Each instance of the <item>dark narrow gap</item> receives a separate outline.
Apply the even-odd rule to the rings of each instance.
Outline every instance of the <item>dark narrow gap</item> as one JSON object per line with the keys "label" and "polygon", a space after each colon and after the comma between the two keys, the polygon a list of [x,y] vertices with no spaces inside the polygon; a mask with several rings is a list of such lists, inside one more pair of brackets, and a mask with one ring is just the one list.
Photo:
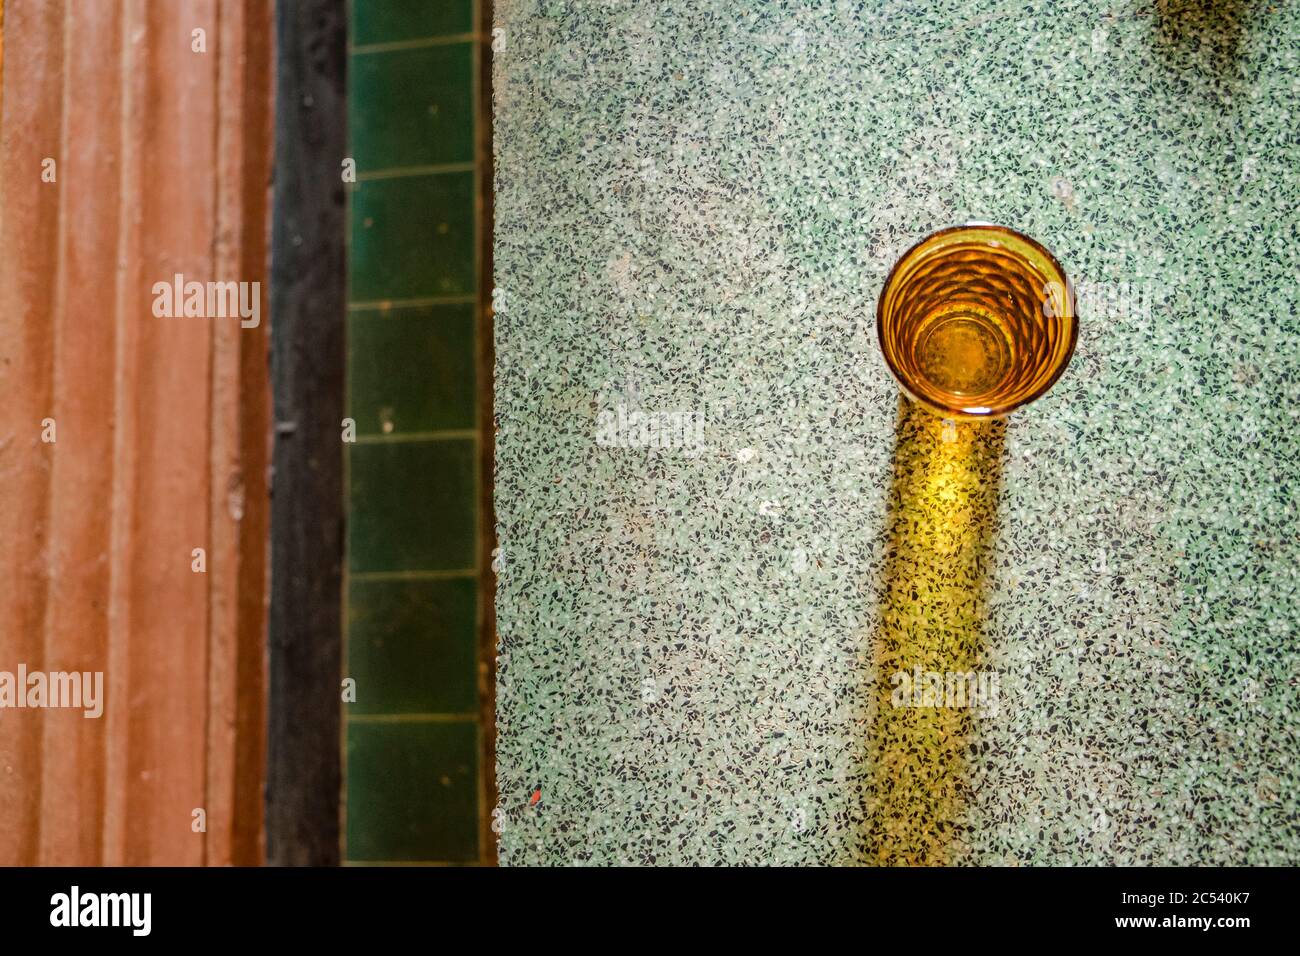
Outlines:
{"label": "dark narrow gap", "polygon": [[476,147],[480,161],[478,220],[479,224],[478,393],[480,442],[479,493],[480,498],[479,601],[480,747],[484,795],[480,809],[480,855],[482,864],[496,865],[496,837],[492,827],[492,810],[498,805],[495,768],[495,664],[496,658],[495,577],[492,567],[492,551],[497,547],[494,506],[495,448],[494,392],[493,253],[493,211],[494,177],[492,95],[492,50],[493,0],[480,0],[478,29],[479,67]]}
{"label": "dark narrow gap", "polygon": [[340,851],[342,612],[341,596],[345,529],[341,424],[344,413],[346,285],[346,204],[340,164],[347,151],[346,89],[347,27],[345,0],[296,0],[276,5],[276,79],[271,257],[271,367],[274,414],[272,472],[268,735],[266,811],[267,862],[274,865],[331,865],[339,863]]}

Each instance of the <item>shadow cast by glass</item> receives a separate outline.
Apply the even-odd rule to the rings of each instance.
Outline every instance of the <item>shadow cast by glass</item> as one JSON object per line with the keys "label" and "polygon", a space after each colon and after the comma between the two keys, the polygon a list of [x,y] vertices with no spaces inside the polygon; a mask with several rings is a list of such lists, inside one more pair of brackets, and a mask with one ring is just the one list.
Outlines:
{"label": "shadow cast by glass", "polygon": [[1006,424],[1002,419],[949,421],[900,396],[887,522],[887,548],[878,599],[878,623],[874,637],[875,706],[869,733],[869,758],[872,776],[867,841],[869,859],[876,864],[938,865],[955,862],[962,854],[962,817],[967,798],[965,766],[974,720],[997,709],[997,676],[987,669],[984,623],[990,552],[995,535]]}

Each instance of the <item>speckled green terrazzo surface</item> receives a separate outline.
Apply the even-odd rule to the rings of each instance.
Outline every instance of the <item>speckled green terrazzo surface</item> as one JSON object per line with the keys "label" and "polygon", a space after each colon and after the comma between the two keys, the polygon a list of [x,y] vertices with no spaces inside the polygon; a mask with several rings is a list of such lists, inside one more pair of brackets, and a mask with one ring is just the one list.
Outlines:
{"label": "speckled green terrazzo surface", "polygon": [[[995,443],[994,503],[973,556],[981,583],[943,581],[952,560],[911,569],[918,590],[967,587],[979,619],[979,666],[1000,676],[1000,708],[961,724],[953,794],[958,810],[943,859],[972,864],[1271,864],[1300,862],[1297,714],[1300,537],[1297,533],[1300,231],[1300,4],[1016,2],[770,2],[499,0],[495,56],[497,445],[500,856],[503,863],[855,863],[881,859],[880,660],[898,483],[908,441],[874,332],[874,305],[888,267],[907,246],[933,229],[975,218],[1006,223],[1046,243],[1073,277],[1120,293],[1083,314],[1075,361],[1050,395],[1011,418]],[[697,415],[702,431],[664,448],[628,446],[617,410]]]}

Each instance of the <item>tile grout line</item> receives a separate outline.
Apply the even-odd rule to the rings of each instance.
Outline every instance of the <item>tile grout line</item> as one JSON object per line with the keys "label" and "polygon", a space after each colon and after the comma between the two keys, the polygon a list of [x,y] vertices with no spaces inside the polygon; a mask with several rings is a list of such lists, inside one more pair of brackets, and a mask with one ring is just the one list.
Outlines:
{"label": "tile grout line", "polygon": [[440,868],[473,867],[477,865],[477,861],[429,860],[347,860],[343,862],[343,866],[360,868],[369,867]]}
{"label": "tile grout line", "polygon": [[355,445],[374,445],[463,440],[472,440],[477,437],[473,429],[447,429],[422,432],[417,432],[356,435]]}
{"label": "tile grout line", "polygon": [[395,724],[418,723],[428,724],[433,723],[445,724],[454,723],[476,723],[477,713],[445,712],[412,712],[410,713],[368,713],[348,715],[347,724]]}
{"label": "tile grout line", "polygon": [[476,295],[451,295],[420,297],[402,299],[349,301],[348,312],[374,311],[385,313],[393,310],[452,305],[477,305],[478,299]]}
{"label": "tile grout line", "polygon": [[390,41],[353,45],[348,48],[349,56],[362,56],[382,53],[424,49],[432,47],[453,45],[463,43],[474,43],[482,39],[481,35],[475,32],[428,36],[395,41]]}
{"label": "tile grout line", "polygon": [[382,571],[354,571],[349,574],[352,582],[415,581],[457,580],[476,577],[479,572],[475,567],[469,569]]}
{"label": "tile grout line", "polygon": [[375,181],[475,172],[475,161],[463,161],[435,164],[421,164],[410,166],[388,167],[357,173],[356,184]]}

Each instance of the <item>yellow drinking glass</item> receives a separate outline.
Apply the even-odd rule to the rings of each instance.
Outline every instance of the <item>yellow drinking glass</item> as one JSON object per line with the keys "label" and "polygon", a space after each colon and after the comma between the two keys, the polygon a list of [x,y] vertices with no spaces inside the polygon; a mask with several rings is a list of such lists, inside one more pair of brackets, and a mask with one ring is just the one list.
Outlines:
{"label": "yellow drinking glass", "polygon": [[1007,227],[985,223],[970,223],[937,231],[910,248],[892,268],[877,303],[877,330],[884,358],[906,394],[948,418],[999,417],[1042,396],[1060,377],[1072,356],[1077,338],[1075,297],[1063,269],[1052,254],[1036,241]]}

